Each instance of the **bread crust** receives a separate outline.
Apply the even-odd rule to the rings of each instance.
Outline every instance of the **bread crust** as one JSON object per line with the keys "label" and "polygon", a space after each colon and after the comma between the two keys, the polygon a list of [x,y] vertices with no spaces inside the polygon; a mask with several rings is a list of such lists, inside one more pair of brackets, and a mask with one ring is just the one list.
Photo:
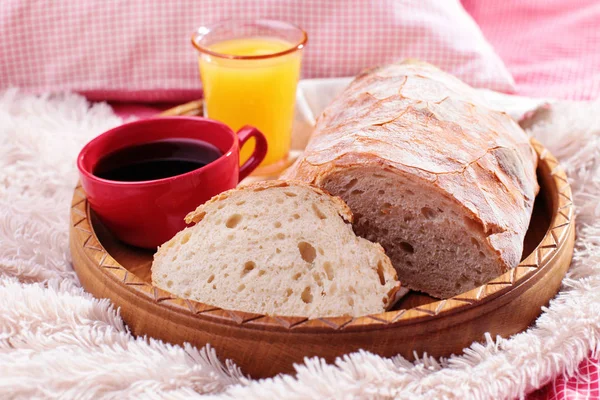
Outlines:
{"label": "bread crust", "polygon": [[325,190],[315,185],[303,181],[291,180],[275,180],[259,181],[255,182],[223,192],[215,196],[186,215],[185,220],[187,224],[197,223],[201,221],[205,214],[205,208],[211,204],[225,199],[229,197],[231,193],[243,191],[254,192],[268,189],[274,187],[288,187],[295,184],[307,187],[318,195],[325,195],[330,196],[340,215],[346,222],[353,223],[353,215],[350,209],[347,205],[340,197],[332,195]]}
{"label": "bread crust", "polygon": [[331,174],[359,166],[375,166],[404,176],[421,185],[426,185],[459,206],[471,221],[469,230],[479,230],[486,238],[485,244],[493,250],[502,271],[516,266],[521,258],[524,237],[530,221],[534,200],[539,189],[536,178],[537,156],[526,133],[505,113],[488,108],[475,90],[457,79],[428,64],[411,60],[363,72],[357,77],[319,117],[313,134],[304,153],[283,177],[300,180],[320,186]]}

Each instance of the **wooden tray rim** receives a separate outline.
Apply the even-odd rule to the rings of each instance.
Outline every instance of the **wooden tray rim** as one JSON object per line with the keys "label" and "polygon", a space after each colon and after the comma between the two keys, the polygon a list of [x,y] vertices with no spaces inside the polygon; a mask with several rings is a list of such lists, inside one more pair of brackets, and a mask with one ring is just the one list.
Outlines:
{"label": "wooden tray rim", "polygon": [[565,244],[570,231],[574,229],[574,212],[571,189],[564,171],[554,156],[536,140],[532,138],[532,144],[539,157],[539,164],[545,164],[558,191],[558,201],[554,210],[549,228],[541,242],[532,253],[515,268],[481,286],[451,298],[408,309],[396,310],[354,318],[349,316],[311,319],[304,317],[272,316],[225,309],[190,300],[179,298],[142,280],[122,266],[107,252],[99,241],[90,221],[90,208],[85,194],[80,184],[75,188],[71,209],[71,222],[73,228],[89,234],[83,245],[84,252],[92,260],[100,260],[96,263],[105,276],[118,282],[142,300],[157,303],[171,311],[188,315],[222,324],[239,325],[250,329],[277,330],[314,333],[347,332],[389,328],[394,326],[418,323],[424,320],[440,318],[477,306],[501,296],[536,278]]}

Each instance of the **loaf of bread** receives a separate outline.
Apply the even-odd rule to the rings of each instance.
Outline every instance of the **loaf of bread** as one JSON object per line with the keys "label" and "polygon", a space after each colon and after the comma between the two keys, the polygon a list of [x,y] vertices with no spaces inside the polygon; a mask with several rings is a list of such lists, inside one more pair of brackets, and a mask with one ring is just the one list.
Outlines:
{"label": "loaf of bread", "polygon": [[475,287],[505,272],[519,263],[538,185],[536,178],[537,157],[524,131],[505,113],[494,111],[485,106],[475,90],[453,77],[428,64],[410,61],[370,70],[358,76],[319,117],[313,134],[302,157],[283,176],[312,183],[345,200],[355,215],[354,230],[358,235],[382,244],[396,269],[403,286],[441,298],[447,298]]}
{"label": "loaf of bread", "polygon": [[197,224],[183,230],[161,247],[155,255],[152,267],[152,280],[154,285],[179,296],[227,309],[282,316],[301,316],[313,318],[348,315],[355,316],[382,312],[395,301],[400,286],[395,271],[381,246],[355,236],[351,226],[352,215],[345,202],[315,187],[299,182],[268,181],[256,183],[219,194],[186,217],[186,222]]}

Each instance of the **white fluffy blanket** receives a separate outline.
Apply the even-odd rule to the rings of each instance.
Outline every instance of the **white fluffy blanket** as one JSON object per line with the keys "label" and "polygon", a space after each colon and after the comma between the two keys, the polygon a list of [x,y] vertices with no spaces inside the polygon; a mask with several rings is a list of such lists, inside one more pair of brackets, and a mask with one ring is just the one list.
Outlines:
{"label": "white fluffy blanket", "polygon": [[475,344],[462,355],[443,360],[435,360],[422,355],[419,361],[411,363],[399,357],[387,359],[363,352],[348,355],[330,366],[315,358],[297,367],[297,375],[258,381],[248,379],[234,366],[218,360],[213,350],[174,346],[147,338],[134,338],[108,301],[94,299],[81,289],[71,267],[67,243],[70,199],[77,176],[74,162],[79,149],[93,136],[121,122],[106,104],[91,105],[79,96],[32,97],[11,90],[0,93],[0,398],[193,398],[205,393],[219,398],[425,398],[509,398],[519,396],[541,386],[559,373],[572,373],[583,358],[600,349],[600,104],[561,108],[533,126],[531,131],[559,157],[572,179],[578,214],[577,245],[573,265],[560,293],[529,331],[510,338],[488,338],[487,343]]}

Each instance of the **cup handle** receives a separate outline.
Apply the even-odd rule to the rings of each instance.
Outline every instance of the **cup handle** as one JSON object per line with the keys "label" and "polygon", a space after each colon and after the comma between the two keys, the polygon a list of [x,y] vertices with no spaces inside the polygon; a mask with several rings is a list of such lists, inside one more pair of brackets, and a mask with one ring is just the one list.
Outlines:
{"label": "cup handle", "polygon": [[254,170],[255,170],[265,157],[267,152],[268,146],[266,138],[257,128],[248,125],[241,128],[237,133],[239,141],[239,146],[240,150],[249,138],[254,137],[256,144],[253,152],[246,162],[239,168],[239,182],[245,178]]}

